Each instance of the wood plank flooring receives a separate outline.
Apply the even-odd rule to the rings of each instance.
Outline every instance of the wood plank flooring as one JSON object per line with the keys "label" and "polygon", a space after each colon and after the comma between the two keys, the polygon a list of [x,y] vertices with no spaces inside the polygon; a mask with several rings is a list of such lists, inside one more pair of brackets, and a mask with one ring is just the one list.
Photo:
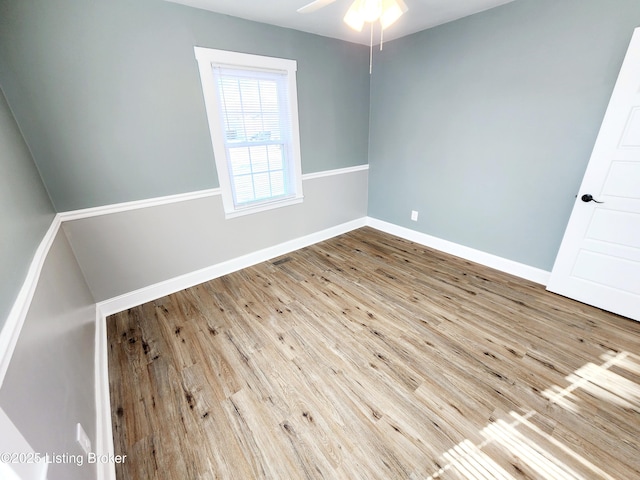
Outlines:
{"label": "wood plank flooring", "polygon": [[541,286],[366,228],[361,229],[108,317],[110,389],[116,454],[127,455],[125,463],[116,466],[118,479],[510,479],[640,479],[640,324],[546,292]]}

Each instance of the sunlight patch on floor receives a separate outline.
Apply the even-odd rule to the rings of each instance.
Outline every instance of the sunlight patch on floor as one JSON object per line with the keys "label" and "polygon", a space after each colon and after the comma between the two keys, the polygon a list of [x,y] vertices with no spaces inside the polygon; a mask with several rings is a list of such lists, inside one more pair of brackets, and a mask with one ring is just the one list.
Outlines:
{"label": "sunlight patch on floor", "polygon": [[[512,411],[508,414],[513,421],[498,419],[486,426],[480,433],[487,439],[476,446],[467,438],[442,455],[448,463],[429,477],[429,480],[443,477],[447,471],[454,470],[458,476],[471,480],[502,479],[509,480],[515,478],[491,458],[490,454],[484,451],[488,446],[503,448],[509,452],[514,468],[531,471],[542,478],[552,478],[558,480],[587,480],[597,478],[616,480],[612,476],[536,425],[531,419],[538,413],[534,410],[522,415]],[[565,378],[570,383],[564,388],[554,384],[542,393],[552,403],[577,414],[583,406],[578,390],[596,398],[598,402],[607,402],[617,407],[640,412],[640,385],[625,376],[610,370],[615,368],[629,372],[629,376],[640,375],[640,357],[628,352],[609,352],[601,356],[602,365],[587,363]]]}

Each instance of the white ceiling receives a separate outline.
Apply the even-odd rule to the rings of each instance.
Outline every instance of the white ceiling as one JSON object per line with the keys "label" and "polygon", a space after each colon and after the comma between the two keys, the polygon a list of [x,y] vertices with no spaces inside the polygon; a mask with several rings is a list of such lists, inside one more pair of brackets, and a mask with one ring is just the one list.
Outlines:
{"label": "white ceiling", "polygon": [[[295,11],[313,0],[167,0],[173,2],[255,21],[308,32],[352,42],[369,45],[370,33],[366,26],[360,34],[350,29],[342,20],[353,0],[339,0],[321,9],[309,14],[300,14]],[[385,41],[396,39],[413,33],[507,3],[514,0],[404,0],[410,10],[383,33]],[[374,32],[374,44],[379,42],[379,30]]]}

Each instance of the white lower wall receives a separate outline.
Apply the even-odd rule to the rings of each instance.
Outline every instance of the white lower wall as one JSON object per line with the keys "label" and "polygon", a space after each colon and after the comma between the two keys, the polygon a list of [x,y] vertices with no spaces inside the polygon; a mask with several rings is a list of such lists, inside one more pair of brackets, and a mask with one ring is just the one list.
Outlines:
{"label": "white lower wall", "polygon": [[31,461],[22,463],[16,462],[0,462],[0,478],[7,480],[46,480],[48,465],[45,458],[43,458],[34,450],[4,411],[0,408],[0,437],[0,452],[10,453],[12,455],[18,455],[22,454]]}
{"label": "white lower wall", "polygon": [[335,171],[328,174],[303,177],[304,203],[231,219],[225,219],[220,195],[215,194],[193,199],[156,205],[87,217],[63,221],[63,226],[94,297],[99,302],[228,261],[352,221],[367,216],[368,172],[365,167]]}
{"label": "white lower wall", "polygon": [[81,460],[82,451],[75,441],[76,423],[81,423],[94,445],[96,440],[96,417],[94,361],[95,349],[95,304],[64,233],[59,229],[44,257],[42,268],[35,282],[33,297],[24,308],[26,312],[0,391],[0,407],[36,453],[64,455],[61,462],[49,464],[47,479],[52,480],[89,480],[97,477],[96,464],[88,465],[85,457]]}

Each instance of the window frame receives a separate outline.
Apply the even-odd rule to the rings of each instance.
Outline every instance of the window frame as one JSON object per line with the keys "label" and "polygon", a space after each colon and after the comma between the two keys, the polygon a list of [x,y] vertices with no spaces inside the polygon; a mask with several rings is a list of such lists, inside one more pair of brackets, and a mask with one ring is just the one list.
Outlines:
{"label": "window frame", "polygon": [[[198,65],[207,116],[224,209],[226,219],[299,203],[303,201],[300,145],[296,74],[297,64],[296,60],[284,59],[195,46],[194,51]],[[289,174],[292,178],[287,182],[291,190],[287,196],[276,198],[272,197],[242,205],[235,205],[232,183],[232,174],[224,138],[225,130],[220,114],[220,104],[217,91],[217,86],[213,70],[215,66],[259,72],[269,72],[285,74],[288,91],[288,116],[291,123],[288,150],[286,161]]]}

